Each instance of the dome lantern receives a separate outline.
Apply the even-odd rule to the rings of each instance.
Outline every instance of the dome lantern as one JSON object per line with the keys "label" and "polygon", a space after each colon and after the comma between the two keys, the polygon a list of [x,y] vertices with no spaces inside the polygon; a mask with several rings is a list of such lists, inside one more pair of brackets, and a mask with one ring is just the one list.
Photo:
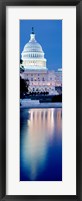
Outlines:
{"label": "dome lantern", "polygon": [[30,35],[30,41],[28,42],[37,41],[35,39],[34,28],[32,26],[32,33]]}

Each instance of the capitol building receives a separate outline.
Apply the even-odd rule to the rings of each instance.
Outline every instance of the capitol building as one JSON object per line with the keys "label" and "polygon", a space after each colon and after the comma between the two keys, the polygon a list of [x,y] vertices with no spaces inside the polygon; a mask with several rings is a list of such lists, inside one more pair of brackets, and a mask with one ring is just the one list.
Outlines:
{"label": "capitol building", "polygon": [[45,58],[45,54],[40,44],[36,41],[35,34],[33,28],[32,29],[32,33],[30,34],[30,38],[29,42],[25,45],[23,50],[21,54],[22,64],[19,64],[25,67],[24,68],[24,72],[21,73],[21,77],[27,81],[27,83],[29,79],[29,89],[28,87],[29,92],[47,92],[51,95],[52,94],[58,94],[57,90],[56,92],[56,87],[62,86],[62,70],[60,69],[57,71],[52,70],[48,70],[47,65],[47,59]]}

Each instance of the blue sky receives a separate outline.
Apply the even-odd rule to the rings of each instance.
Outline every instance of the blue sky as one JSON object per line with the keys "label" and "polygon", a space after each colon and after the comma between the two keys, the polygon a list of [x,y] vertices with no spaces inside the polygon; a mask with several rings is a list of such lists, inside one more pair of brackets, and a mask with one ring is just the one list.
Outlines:
{"label": "blue sky", "polygon": [[34,27],[34,31],[36,36],[37,43],[38,41],[42,47],[44,52],[45,52],[45,57],[47,60],[47,66],[49,70],[57,70],[57,69],[62,67],[62,20],[20,20],[20,53],[21,53],[23,49],[25,44],[29,41],[30,37],[30,32],[31,34],[32,27]]}

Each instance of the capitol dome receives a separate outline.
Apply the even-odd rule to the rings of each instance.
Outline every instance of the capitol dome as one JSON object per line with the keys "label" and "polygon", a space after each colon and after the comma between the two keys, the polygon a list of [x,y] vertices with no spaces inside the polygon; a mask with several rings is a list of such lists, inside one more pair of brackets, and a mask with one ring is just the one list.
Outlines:
{"label": "capitol dome", "polygon": [[46,59],[44,57],[44,53],[42,48],[40,44],[36,41],[34,31],[32,27],[32,33],[30,34],[30,38],[29,42],[25,45],[23,50],[21,54],[22,56],[23,64],[26,70],[27,69],[31,70],[37,69],[35,70],[39,69],[38,70],[42,69],[47,70],[46,65]]}
{"label": "capitol dome", "polygon": [[31,39],[24,47],[23,53],[28,52],[35,52],[39,53],[37,52],[43,53],[43,51],[41,45],[38,43],[37,42],[35,39],[35,35],[34,34],[32,39],[32,33],[31,35]]}

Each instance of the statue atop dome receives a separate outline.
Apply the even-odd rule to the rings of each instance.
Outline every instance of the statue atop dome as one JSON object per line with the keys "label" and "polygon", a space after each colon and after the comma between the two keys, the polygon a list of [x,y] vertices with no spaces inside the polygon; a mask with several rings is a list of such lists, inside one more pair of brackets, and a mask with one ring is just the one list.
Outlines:
{"label": "statue atop dome", "polygon": [[32,34],[34,34],[34,27],[32,27]]}

